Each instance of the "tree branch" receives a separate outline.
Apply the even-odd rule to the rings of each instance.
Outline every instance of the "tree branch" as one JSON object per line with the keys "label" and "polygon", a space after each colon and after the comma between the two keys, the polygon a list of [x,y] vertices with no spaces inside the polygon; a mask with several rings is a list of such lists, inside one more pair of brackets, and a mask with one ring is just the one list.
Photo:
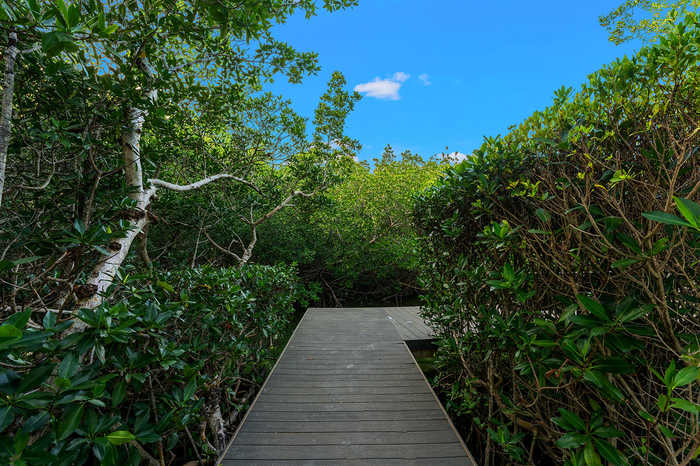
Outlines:
{"label": "tree branch", "polygon": [[203,230],[204,234],[211,244],[221,251],[233,257],[238,261],[240,262],[241,261],[241,257],[229,250],[221,246],[212,239],[206,230]]}
{"label": "tree branch", "polygon": [[176,191],[188,191],[193,190],[220,179],[231,179],[247,186],[254,190],[260,194],[263,195],[262,191],[257,186],[251,182],[242,178],[232,175],[224,173],[219,174],[208,177],[194,183],[183,185],[179,185],[162,180],[153,178],[148,180],[149,183],[154,186]]}

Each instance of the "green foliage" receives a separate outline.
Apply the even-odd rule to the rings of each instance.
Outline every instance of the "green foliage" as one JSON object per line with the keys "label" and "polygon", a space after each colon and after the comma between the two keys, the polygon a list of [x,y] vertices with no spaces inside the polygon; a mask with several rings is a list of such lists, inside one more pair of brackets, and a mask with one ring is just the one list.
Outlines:
{"label": "green foliage", "polygon": [[[160,458],[160,449],[168,457],[208,459],[216,455],[216,432],[207,433],[204,427],[218,406],[226,419],[234,412],[244,412],[255,389],[261,384],[284,344],[294,310],[293,304],[307,296],[297,281],[295,269],[287,267],[247,266],[240,270],[204,268],[124,279],[116,291],[123,297],[112,304],[78,312],[78,318],[91,325],[86,332],[63,335],[72,322],[63,315],[27,311],[15,314],[0,326],[0,359],[3,363],[0,379],[0,462],[20,464],[138,464],[148,457]],[[221,427],[235,429],[235,424]]]}
{"label": "green foliage", "polygon": [[323,302],[329,305],[377,304],[383,302],[402,302],[415,296],[417,286],[415,281],[417,268],[416,239],[410,220],[414,196],[435,182],[448,165],[434,160],[425,161],[415,154],[406,151],[400,158],[377,160],[373,169],[362,163],[353,163],[339,171],[340,181],[317,199],[308,200],[296,210],[283,213],[261,228],[260,242],[257,247],[256,257],[268,263],[285,262],[296,262],[305,281],[318,283],[323,291]]}
{"label": "green foliage", "polygon": [[473,453],[493,442],[506,463],[566,462],[571,465],[689,463],[697,457],[700,344],[698,269],[700,262],[700,242],[698,197],[700,89],[700,23],[691,14],[661,37],[656,45],[642,49],[636,56],[617,61],[593,74],[577,94],[561,88],[550,108],[536,113],[502,137],[488,138],[474,156],[447,172],[447,176],[419,198],[414,213],[420,237],[424,314],[438,331],[440,377],[451,411],[472,418]]}
{"label": "green foliage", "polygon": [[601,16],[599,20],[601,25],[607,29],[610,34],[610,41],[618,44],[634,38],[639,38],[649,40],[655,40],[683,19],[688,12],[695,11],[700,7],[700,0],[664,0],[660,1],[652,0],[627,0],[605,16]]}

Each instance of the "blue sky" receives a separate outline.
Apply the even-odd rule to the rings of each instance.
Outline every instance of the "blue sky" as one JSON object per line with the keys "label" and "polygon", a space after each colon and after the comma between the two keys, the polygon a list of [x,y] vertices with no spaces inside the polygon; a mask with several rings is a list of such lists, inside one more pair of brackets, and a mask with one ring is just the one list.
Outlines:
{"label": "blue sky", "polygon": [[291,98],[297,111],[309,118],[333,70],[344,72],[349,84],[366,94],[348,120],[347,134],[360,140],[363,145],[359,158],[368,160],[379,155],[386,144],[391,144],[398,153],[407,148],[426,157],[443,151],[469,153],[479,146],[483,136],[501,134],[533,112],[550,104],[554,90],[564,85],[577,87],[586,80],[586,76],[617,57],[633,53],[640,45],[635,43],[616,46],[607,41],[607,33],[598,23],[598,17],[616,7],[622,0],[551,1],[545,0],[530,2],[503,0],[497,2],[446,0],[360,0],[359,7],[331,14],[324,13],[307,21],[301,15],[274,29],[276,36],[301,50],[318,52],[322,71],[298,85],[277,81],[271,90]]}

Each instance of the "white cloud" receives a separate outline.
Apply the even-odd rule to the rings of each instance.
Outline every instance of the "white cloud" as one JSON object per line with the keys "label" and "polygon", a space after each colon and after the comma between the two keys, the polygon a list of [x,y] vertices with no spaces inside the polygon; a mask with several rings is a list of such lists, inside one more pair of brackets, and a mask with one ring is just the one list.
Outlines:
{"label": "white cloud", "polygon": [[372,81],[365,83],[358,84],[354,88],[355,91],[362,93],[369,97],[373,97],[378,99],[395,100],[400,100],[399,91],[403,83],[410,78],[409,74],[402,72],[395,72],[391,78],[381,79],[378,77]]}
{"label": "white cloud", "polygon": [[399,96],[398,92],[402,83],[386,79],[375,78],[373,81],[356,85],[354,90],[367,96],[380,99],[395,100],[399,100]]}
{"label": "white cloud", "polygon": [[450,163],[455,164],[459,163],[470,157],[470,155],[456,151],[445,155],[445,159]]}
{"label": "white cloud", "polygon": [[406,73],[402,72],[395,72],[391,80],[403,83],[404,82],[410,78],[410,75]]}
{"label": "white cloud", "polygon": [[424,73],[420,75],[419,74],[418,79],[422,81],[425,86],[427,86],[431,85],[431,83],[429,75],[426,73]]}

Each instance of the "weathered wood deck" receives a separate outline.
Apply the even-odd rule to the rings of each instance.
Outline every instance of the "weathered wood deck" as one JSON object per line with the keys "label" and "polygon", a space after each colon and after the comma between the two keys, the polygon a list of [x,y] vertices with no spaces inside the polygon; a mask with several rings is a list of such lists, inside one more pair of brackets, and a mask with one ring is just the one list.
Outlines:
{"label": "weathered wood deck", "polygon": [[[302,319],[284,351],[235,435],[221,463],[226,466],[241,465],[344,465],[355,464],[474,465],[473,461],[405,344],[395,325],[397,320],[408,326],[413,314],[400,311],[398,317],[389,318],[391,308],[346,308],[342,309],[309,309]],[[419,324],[415,335],[425,336],[425,330]],[[406,326],[405,334],[411,333]]]}

